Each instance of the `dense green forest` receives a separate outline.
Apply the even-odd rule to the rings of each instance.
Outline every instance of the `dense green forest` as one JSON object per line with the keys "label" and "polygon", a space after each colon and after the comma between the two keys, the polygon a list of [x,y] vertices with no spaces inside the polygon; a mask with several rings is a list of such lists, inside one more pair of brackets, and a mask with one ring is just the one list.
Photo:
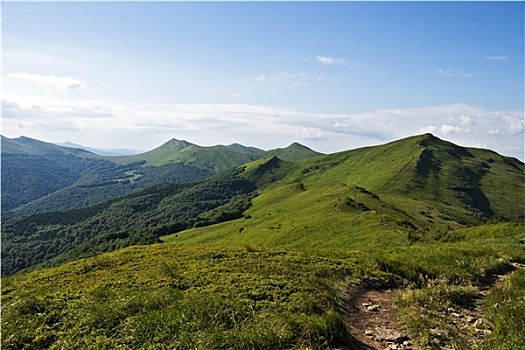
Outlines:
{"label": "dense green forest", "polygon": [[207,225],[240,217],[249,205],[255,186],[250,182],[238,176],[232,171],[201,182],[189,184],[167,184],[156,185],[126,196],[83,208],[63,211],[54,211],[16,217],[2,223],[3,244],[2,251],[3,274],[9,274],[65,254],[59,261],[71,260],[75,258],[112,250],[135,244],[146,244],[156,242],[159,236],[180,231],[189,227]]}
{"label": "dense green forest", "polygon": [[42,155],[2,154],[2,170],[1,174],[2,188],[2,211],[6,212],[27,203],[50,194],[61,189],[72,185],[81,178],[84,172],[89,172],[90,169],[98,169],[103,168],[114,169],[115,165],[107,161],[87,158],[80,158],[73,155]]}

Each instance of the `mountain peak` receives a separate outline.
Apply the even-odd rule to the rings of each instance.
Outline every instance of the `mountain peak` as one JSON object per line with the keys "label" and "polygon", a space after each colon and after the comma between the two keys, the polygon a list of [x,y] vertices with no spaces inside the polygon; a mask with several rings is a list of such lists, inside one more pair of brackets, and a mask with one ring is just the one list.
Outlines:
{"label": "mountain peak", "polygon": [[177,145],[183,148],[193,145],[195,145],[185,140],[179,140],[175,138],[170,139],[172,140],[167,141],[164,145]]}
{"label": "mountain peak", "polygon": [[317,152],[299,143],[295,142],[285,148],[280,148],[273,150],[267,151],[265,157],[277,156],[281,159],[287,161],[295,161],[322,155],[322,153]]}

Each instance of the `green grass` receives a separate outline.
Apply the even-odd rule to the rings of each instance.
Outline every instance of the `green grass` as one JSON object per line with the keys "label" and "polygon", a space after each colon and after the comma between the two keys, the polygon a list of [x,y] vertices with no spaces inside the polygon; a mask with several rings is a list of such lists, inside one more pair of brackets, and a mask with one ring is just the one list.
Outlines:
{"label": "green grass", "polygon": [[469,349],[469,344],[467,340],[470,334],[470,329],[463,328],[449,322],[452,317],[446,310],[452,309],[463,308],[471,308],[475,304],[475,300],[477,296],[477,288],[470,285],[451,285],[445,281],[439,280],[431,280],[419,289],[410,289],[400,294],[396,298],[396,305],[401,311],[401,318],[410,330],[412,337],[416,339],[420,346],[425,349],[439,349],[443,344],[444,340],[453,344],[455,348],[462,349]]}
{"label": "green grass", "polygon": [[488,296],[484,306],[486,316],[493,326],[492,332],[490,336],[482,345],[482,349],[525,349],[525,270],[519,270],[497,285]]}
{"label": "green grass", "polygon": [[252,247],[229,248],[209,245],[155,245],[129,248],[90,259],[81,260],[55,268],[35,271],[28,274],[2,279],[2,348],[9,349],[75,348],[80,349],[120,348],[139,349],[153,348],[158,349],[236,349],[321,348],[338,343],[349,343],[350,336],[338,312],[336,283],[352,277],[352,264],[341,260],[309,256],[304,254],[270,250],[259,250]]}
{"label": "green grass", "polygon": [[[435,316],[445,308],[472,303],[478,283],[489,274],[506,270],[510,261],[525,261],[525,253],[519,239],[523,231],[523,224],[497,224],[462,230],[464,240],[457,242],[421,242],[394,247],[378,244],[374,239],[346,252],[309,251],[272,249],[250,244],[231,246],[195,243],[163,244],[132,247],[48,269],[2,278],[2,348],[9,349],[77,348],[82,349],[116,348],[133,349],[276,349],[323,349],[342,344],[353,346],[352,335],[344,323],[340,305],[340,295],[345,286],[366,280],[385,285],[410,288],[400,304],[404,319],[411,329],[413,339],[424,345],[431,341],[431,328],[439,328],[459,346],[466,344],[466,335],[461,330],[446,326],[446,321]],[[494,328],[491,344],[507,339],[505,344],[519,344],[522,325],[520,318],[523,274],[510,280],[511,288],[504,287],[487,302],[486,309]],[[510,298],[507,312],[495,306]],[[508,327],[515,329],[509,338]]]}

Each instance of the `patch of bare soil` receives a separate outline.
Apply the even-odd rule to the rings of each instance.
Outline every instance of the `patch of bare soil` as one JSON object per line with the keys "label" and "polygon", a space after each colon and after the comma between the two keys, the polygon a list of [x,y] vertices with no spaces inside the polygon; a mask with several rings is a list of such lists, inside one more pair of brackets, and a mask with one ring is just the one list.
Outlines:
{"label": "patch of bare soil", "polygon": [[345,293],[344,298],[344,307],[346,315],[346,319],[352,330],[354,336],[358,342],[358,346],[362,349],[402,349],[406,350],[417,349],[412,342],[407,334],[406,328],[402,324],[394,307],[392,301],[398,290],[394,289],[383,289],[368,285],[363,284],[356,286],[352,286]]}
{"label": "patch of bare soil", "polygon": [[[360,349],[366,349],[389,350],[393,349],[410,350],[415,350],[419,348],[409,337],[407,329],[401,322],[393,303],[394,296],[402,290],[396,289],[388,289],[370,284],[365,283],[349,287],[343,295],[343,306],[346,320],[351,329]],[[525,268],[525,265],[513,263],[508,270],[500,274],[490,275],[479,287],[478,297],[474,305],[470,307],[449,308],[441,315],[449,325],[459,330],[463,330],[462,334],[466,336],[466,341],[472,345],[480,342],[483,338],[491,333],[491,326],[483,317],[482,307],[484,300],[494,285],[502,280],[512,271]],[[435,337],[432,344],[440,349],[453,349],[451,342],[439,329],[431,330]]]}

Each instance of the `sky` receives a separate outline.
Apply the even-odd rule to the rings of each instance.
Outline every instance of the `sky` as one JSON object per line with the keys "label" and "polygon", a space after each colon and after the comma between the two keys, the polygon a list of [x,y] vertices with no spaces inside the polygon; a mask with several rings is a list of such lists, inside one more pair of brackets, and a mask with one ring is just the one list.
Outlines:
{"label": "sky", "polygon": [[205,146],[236,143],[266,149],[281,148],[297,141],[320,152],[330,153],[388,142],[405,137],[429,132],[440,138],[465,146],[486,148],[524,160],[524,2],[48,2],[2,2],[2,135],[11,138],[23,135],[49,142],[72,142],[90,147],[148,150],[174,138]]}

